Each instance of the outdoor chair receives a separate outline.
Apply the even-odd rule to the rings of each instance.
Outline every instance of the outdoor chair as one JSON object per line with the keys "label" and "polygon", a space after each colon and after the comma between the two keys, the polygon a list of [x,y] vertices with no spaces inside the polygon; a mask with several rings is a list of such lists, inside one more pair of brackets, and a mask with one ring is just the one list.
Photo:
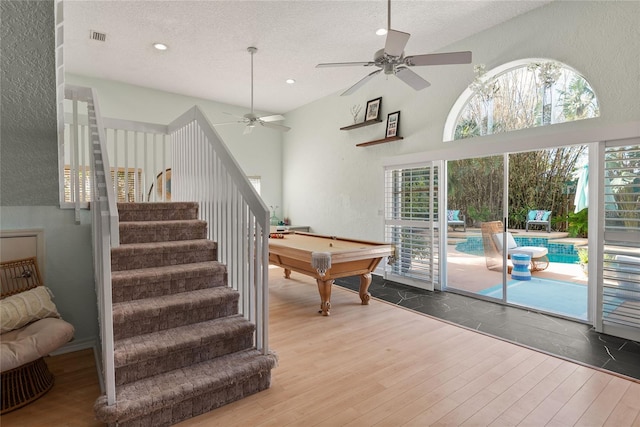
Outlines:
{"label": "outdoor chair", "polygon": [[460,210],[447,210],[447,225],[452,228],[452,231],[455,231],[455,227],[463,226],[463,231],[467,232],[466,231],[466,219],[465,215],[460,213]]}
{"label": "outdoor chair", "polygon": [[[502,270],[504,229],[503,224],[500,220],[481,223],[481,229],[487,268],[491,270]],[[549,265],[548,255],[548,250],[546,247],[528,246],[518,246],[511,233],[507,231],[507,258],[510,259],[512,254],[519,253],[529,255],[531,259],[531,272],[541,271],[546,269]]]}
{"label": "outdoor chair", "polygon": [[551,230],[551,217],[552,211],[538,210],[530,210],[527,216],[525,227],[526,232],[528,232],[530,225],[537,225],[546,227],[548,234]]}

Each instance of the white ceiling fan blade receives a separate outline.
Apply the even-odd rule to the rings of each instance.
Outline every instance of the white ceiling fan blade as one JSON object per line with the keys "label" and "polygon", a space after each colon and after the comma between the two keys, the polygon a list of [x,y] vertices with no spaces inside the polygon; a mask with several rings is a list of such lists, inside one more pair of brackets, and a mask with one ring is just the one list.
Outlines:
{"label": "white ceiling fan blade", "polygon": [[227,122],[215,123],[211,124],[214,126],[227,125],[232,124],[236,124],[245,123],[242,121],[233,121],[231,122]]}
{"label": "white ceiling fan blade", "polygon": [[317,64],[315,68],[339,67],[356,66],[370,66],[375,65],[375,62],[368,61],[370,62],[351,62],[329,63],[325,63]]}
{"label": "white ceiling fan blade", "polygon": [[281,115],[270,115],[272,116],[267,116],[259,117],[259,120],[266,122],[279,121],[285,120],[285,117]]}
{"label": "white ceiling fan blade", "polygon": [[286,126],[268,122],[264,122],[260,121],[260,124],[263,126],[274,129],[279,130],[283,132],[286,132],[292,129]]}
{"label": "white ceiling fan blade", "polygon": [[341,94],[341,96],[345,96],[355,92],[356,91],[368,81],[383,70],[379,69],[375,71],[369,74]]}
{"label": "white ceiling fan blade", "polygon": [[387,55],[394,56],[398,57],[401,56],[408,41],[411,34],[389,29],[386,40],[384,51]]}
{"label": "white ceiling fan blade", "polygon": [[240,119],[244,119],[244,117],[239,115],[233,114],[234,113],[223,112],[223,114],[229,115],[236,118]]}
{"label": "white ceiling fan blade", "polygon": [[417,74],[411,70],[405,67],[398,67],[395,74],[398,78],[410,86],[415,90],[421,90],[431,85],[430,83]]}
{"label": "white ceiling fan blade", "polygon": [[409,66],[445,65],[454,64],[467,64],[472,62],[472,52],[468,51],[464,51],[460,52],[454,52],[409,56],[404,59],[405,64]]}

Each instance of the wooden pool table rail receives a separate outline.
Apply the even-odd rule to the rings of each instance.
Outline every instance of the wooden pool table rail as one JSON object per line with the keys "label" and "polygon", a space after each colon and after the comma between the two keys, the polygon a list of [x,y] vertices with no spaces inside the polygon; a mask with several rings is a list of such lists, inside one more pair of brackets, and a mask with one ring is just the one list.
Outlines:
{"label": "wooden pool table rail", "polygon": [[[306,233],[297,232],[285,235],[284,239],[269,239],[269,263],[284,268],[285,277],[289,278],[292,271],[311,276],[316,279],[321,300],[320,312],[326,316],[330,314],[331,287],[335,279],[359,275],[360,279],[359,295],[363,305],[368,305],[370,298],[368,290],[371,283],[371,274],[384,257],[393,257],[394,249],[392,245],[384,243],[340,238]],[[322,276],[312,265],[311,260],[313,252],[327,252],[331,254],[331,267]]]}

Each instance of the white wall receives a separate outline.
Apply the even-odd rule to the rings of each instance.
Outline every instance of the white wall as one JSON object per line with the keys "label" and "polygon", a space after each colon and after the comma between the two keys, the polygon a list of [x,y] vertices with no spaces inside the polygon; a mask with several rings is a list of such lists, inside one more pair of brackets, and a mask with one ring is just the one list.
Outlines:
{"label": "white wall", "polygon": [[[283,167],[284,213],[292,218],[292,222],[310,225],[315,232],[383,241],[383,162],[390,157],[404,155],[424,159],[424,153],[449,147],[443,142],[443,128],[448,114],[456,99],[473,79],[473,64],[435,67],[415,67],[416,71],[431,82],[432,86],[420,92],[414,92],[396,78],[379,75],[354,94],[345,98],[336,94],[287,113],[287,123],[293,130],[284,136]],[[640,29],[640,2],[576,2],[555,2],[448,47],[442,51],[472,50],[474,64],[485,63],[488,69],[520,58],[547,58],[560,61],[574,68],[586,77],[598,95],[601,109],[601,118],[571,123],[573,128],[595,131],[616,124],[640,120]],[[349,131],[339,131],[340,127],[351,124],[350,106],[382,96],[382,115],[401,110],[400,134],[405,140],[363,148],[355,147],[357,143],[384,137],[385,122]],[[465,144],[496,144],[493,138],[480,138]],[[408,54],[421,53],[419,47],[408,44]],[[526,132],[543,135],[550,133],[548,128]],[[508,138],[502,138],[502,149],[509,150]],[[410,27],[399,30],[411,32]],[[558,130],[567,128],[556,124]]]}
{"label": "white wall", "polygon": [[[100,108],[103,117],[115,118],[167,125],[196,104],[200,107],[211,123],[232,122],[235,118],[224,113],[230,113],[241,116],[250,111],[246,108],[228,105],[208,100],[175,94],[107,80],[71,74],[66,74],[66,84],[91,87],[97,89]],[[247,176],[260,176],[262,197],[267,205],[282,206],[282,138],[280,132],[257,126],[250,135],[242,135],[244,129],[242,124],[231,124],[215,128],[239,163]],[[282,210],[277,213],[281,217]]]}

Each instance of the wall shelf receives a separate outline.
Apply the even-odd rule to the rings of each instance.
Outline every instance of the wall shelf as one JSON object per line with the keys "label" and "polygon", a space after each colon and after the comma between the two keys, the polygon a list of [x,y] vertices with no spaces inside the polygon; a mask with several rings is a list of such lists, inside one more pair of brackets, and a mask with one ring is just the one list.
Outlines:
{"label": "wall shelf", "polygon": [[340,128],[340,130],[349,130],[358,128],[382,122],[382,120],[380,119],[372,119],[363,122],[343,127]]}
{"label": "wall shelf", "polygon": [[397,136],[393,136],[395,137],[389,137],[372,141],[356,144],[356,146],[361,147],[379,144],[395,141],[404,139],[402,138],[404,137]]}

